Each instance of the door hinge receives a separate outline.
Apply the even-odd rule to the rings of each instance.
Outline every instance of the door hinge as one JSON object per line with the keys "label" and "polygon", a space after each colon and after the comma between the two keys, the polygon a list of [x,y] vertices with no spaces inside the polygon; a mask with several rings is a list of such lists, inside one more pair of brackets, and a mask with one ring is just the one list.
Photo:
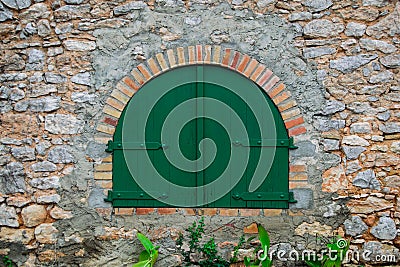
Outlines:
{"label": "door hinge", "polygon": [[118,142],[114,142],[110,140],[107,145],[106,152],[112,152],[115,150],[153,150],[162,149],[166,148],[166,145],[158,142]]}
{"label": "door hinge", "polygon": [[294,141],[293,137],[288,138],[290,139],[258,139],[240,140],[236,140],[232,142],[235,146],[252,147],[286,147],[290,149],[297,149],[298,147],[294,145]]}
{"label": "door hinge", "polygon": [[234,193],[231,197],[237,200],[241,199],[245,201],[286,201],[290,203],[295,203],[297,202],[294,198],[293,192],[247,192],[245,193]]}

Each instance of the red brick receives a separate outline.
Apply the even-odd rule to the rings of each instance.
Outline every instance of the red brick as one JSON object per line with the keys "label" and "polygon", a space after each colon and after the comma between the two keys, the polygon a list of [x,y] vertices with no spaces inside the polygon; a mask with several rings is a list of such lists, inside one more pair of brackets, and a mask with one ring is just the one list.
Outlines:
{"label": "red brick", "polygon": [[166,215],[175,214],[176,212],[176,208],[158,208],[158,214],[162,215]]}
{"label": "red brick", "polygon": [[290,101],[289,101],[283,104],[278,105],[278,108],[280,112],[282,112],[291,108],[297,106],[297,105],[296,101],[292,100]]}
{"label": "red brick", "polygon": [[280,216],[282,212],[282,209],[264,209],[264,216]]}
{"label": "red brick", "polygon": [[112,181],[108,180],[99,180],[95,181],[95,184],[101,188],[104,189],[112,189],[112,183],[113,185]]}
{"label": "red brick", "polygon": [[225,52],[223,57],[222,60],[221,64],[225,66],[228,66],[230,58],[231,53],[231,49],[225,49]]}
{"label": "red brick", "polygon": [[221,59],[221,46],[214,46],[213,61],[215,63],[219,64]]}
{"label": "red brick", "polygon": [[257,65],[258,65],[258,61],[254,59],[252,59],[246,68],[243,73],[246,77],[250,77],[250,76],[254,69],[256,69]]}
{"label": "red brick", "polygon": [[229,68],[236,69],[236,67],[237,65],[241,54],[239,52],[235,51],[234,54],[232,62],[230,66],[231,67]]}
{"label": "red brick", "polygon": [[261,86],[270,78],[272,74],[273,74],[271,70],[267,69],[261,77],[257,80],[257,84]]}
{"label": "red brick", "polygon": [[289,167],[289,171],[292,172],[306,172],[307,170],[307,166],[305,165],[290,165]]}
{"label": "red brick", "polygon": [[238,71],[242,73],[243,73],[245,68],[250,60],[250,57],[249,56],[245,54],[246,55],[243,55],[242,59],[238,67],[237,68]]}
{"label": "red brick", "polygon": [[157,55],[156,53],[156,57],[158,62],[160,66],[163,71],[167,70],[168,68],[167,62],[166,62],[163,54],[162,53],[158,53]]}
{"label": "red brick", "polygon": [[149,71],[144,65],[145,64],[141,64],[137,66],[137,67],[142,74],[146,80],[149,80],[152,76]]}
{"label": "red brick", "polygon": [[105,123],[110,125],[115,126],[118,124],[118,120],[110,117],[105,117],[104,121]]}
{"label": "red brick", "polygon": [[211,47],[210,45],[206,45],[205,48],[204,62],[206,63],[210,63],[211,61]]}
{"label": "red brick", "polygon": [[183,210],[183,214],[186,215],[192,215],[190,216],[196,215],[196,213],[195,209],[185,208],[186,209],[181,209]]}
{"label": "red brick", "polygon": [[223,208],[225,209],[220,209],[220,215],[223,216],[238,216],[238,209],[229,209]]}
{"label": "red brick", "polygon": [[145,215],[150,214],[154,212],[154,208],[136,208],[136,215]]}
{"label": "red brick", "polygon": [[252,223],[251,225],[244,227],[243,232],[246,234],[257,234],[258,232],[258,227],[256,223]]}
{"label": "red brick", "polygon": [[250,79],[256,82],[256,81],[264,70],[265,70],[266,67],[264,65],[260,64],[256,69],[252,75],[251,75]]}
{"label": "red brick", "polygon": [[300,109],[298,108],[294,108],[296,109],[292,109],[281,113],[282,119],[285,121],[289,119],[297,116],[301,114]]}
{"label": "red brick", "polygon": [[239,209],[240,215],[243,216],[256,216],[260,215],[260,211],[262,210],[258,209]]}
{"label": "red brick", "polygon": [[294,136],[299,135],[305,133],[306,133],[307,130],[306,129],[304,126],[302,126],[298,127],[289,129],[289,136]]}
{"label": "red brick", "polygon": [[122,80],[125,84],[133,89],[137,90],[138,89],[138,85],[130,78],[131,77],[125,76]]}
{"label": "red brick", "polygon": [[212,216],[216,215],[218,210],[217,208],[204,208],[199,210],[199,215]]}
{"label": "red brick", "polygon": [[95,129],[98,131],[106,134],[113,135],[115,131],[115,127],[114,127],[107,125],[102,124],[98,124],[97,128]]}
{"label": "red brick", "polygon": [[308,185],[309,187],[308,182],[304,181],[303,181],[289,181],[289,189],[302,188],[306,188]]}
{"label": "red brick", "polygon": [[287,129],[293,128],[293,127],[301,124],[304,123],[304,118],[302,117],[301,117],[288,121],[285,122],[285,125]]}
{"label": "red brick", "polygon": [[145,79],[136,68],[132,70],[131,73],[132,75],[139,84],[142,85],[144,84],[146,80]]}
{"label": "red brick", "polygon": [[282,84],[280,84],[276,87],[269,91],[268,94],[270,97],[271,98],[275,97],[277,95],[282,92],[285,88],[285,85],[281,83]]}
{"label": "red brick", "polygon": [[272,99],[275,104],[278,105],[282,102],[289,98],[291,95],[292,94],[288,91],[284,92],[282,92],[282,93],[276,96]]}
{"label": "red brick", "polygon": [[196,61],[198,62],[202,62],[203,59],[202,54],[202,46],[200,45],[196,45]]}
{"label": "red brick", "polygon": [[133,208],[116,208],[115,211],[115,215],[132,215],[133,213]]}
{"label": "red brick", "polygon": [[[139,85],[135,83],[132,79],[127,76],[125,77],[124,77],[122,81],[135,92],[139,89]],[[121,89],[117,87],[120,90],[124,93],[129,96],[130,96],[134,95],[130,93],[126,93],[125,90],[121,90]]]}
{"label": "red brick", "polygon": [[168,50],[167,51],[167,55],[169,63],[171,68],[176,66],[176,61],[175,57],[174,50],[170,49]]}
{"label": "red brick", "polygon": [[291,181],[307,181],[308,179],[308,175],[305,173],[293,173],[295,174],[290,174],[289,179]]}
{"label": "red brick", "polygon": [[182,47],[178,47],[177,49],[178,61],[178,65],[184,65],[185,63],[185,55],[184,48]]}
{"label": "red brick", "polygon": [[188,49],[189,63],[192,64],[195,62],[195,47],[193,46],[189,46]]}
{"label": "red brick", "polygon": [[262,86],[264,90],[264,91],[268,93],[273,86],[280,80],[279,77],[275,76],[274,75],[271,79]]}
{"label": "red brick", "polygon": [[156,74],[160,73],[160,70],[158,66],[157,65],[156,61],[152,58],[150,58],[147,62],[150,69],[154,75],[158,75]]}
{"label": "red brick", "polygon": [[106,101],[106,103],[113,107],[114,108],[119,109],[117,110],[123,111],[123,110],[125,106],[124,104],[112,97],[109,97]]}

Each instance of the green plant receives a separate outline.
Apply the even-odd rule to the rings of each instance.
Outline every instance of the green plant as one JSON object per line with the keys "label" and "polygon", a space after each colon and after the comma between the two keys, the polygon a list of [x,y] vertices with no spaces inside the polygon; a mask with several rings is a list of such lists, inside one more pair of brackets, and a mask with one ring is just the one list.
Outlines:
{"label": "green plant", "polygon": [[[261,245],[261,249],[263,250],[262,254],[257,253],[256,255],[256,259],[252,260],[248,257],[244,257],[244,262],[245,266],[250,267],[257,267],[261,265],[263,267],[271,267],[272,265],[272,259],[269,258],[270,239],[268,233],[262,225],[258,225],[259,240],[260,240]],[[260,251],[256,249],[255,251]]]}
{"label": "green plant", "polygon": [[3,256],[3,262],[5,267],[12,267],[13,265],[12,261],[10,260],[8,256]]}
{"label": "green plant", "polygon": [[198,262],[198,264],[202,267],[208,267],[212,266],[219,267],[224,267],[229,266],[229,262],[225,260],[220,256],[218,255],[218,251],[217,251],[215,242],[213,238],[211,238],[208,242],[204,244],[200,251],[203,255],[205,259]]}
{"label": "green plant", "polygon": [[138,232],[137,237],[144,247],[146,249],[142,251],[139,256],[139,262],[135,263],[132,267],[153,267],[158,257],[158,250],[159,246],[155,247],[149,239],[144,235]]}
{"label": "green plant", "polygon": [[[188,232],[188,238],[189,250],[183,250],[183,244],[184,238],[183,234],[179,234],[179,236],[176,242],[177,246],[181,249],[181,252],[184,257],[183,261],[185,266],[191,266],[195,264],[202,267],[228,267],[230,264],[238,261],[238,251],[242,246],[245,242],[244,236],[241,237],[238,244],[234,248],[233,254],[232,258],[228,261],[218,254],[217,246],[215,242],[214,238],[212,238],[208,241],[202,245],[200,244],[204,230],[205,225],[204,222],[204,216],[197,223],[195,222],[185,230]],[[201,255],[201,259],[199,260],[192,258],[191,260],[191,254],[196,254]]]}
{"label": "green plant", "polygon": [[320,250],[320,255],[318,259],[314,258],[313,259],[309,258],[304,260],[307,265],[311,267],[340,267],[342,262],[345,258],[347,252],[349,248],[349,244],[346,240],[339,236],[332,238],[332,240],[326,244],[327,249]]}
{"label": "green plant", "polygon": [[238,254],[239,250],[243,245],[246,241],[245,242],[245,237],[246,236],[242,235],[239,240],[238,244],[234,247],[233,255],[231,259],[230,260],[231,263],[236,263],[238,260]]}

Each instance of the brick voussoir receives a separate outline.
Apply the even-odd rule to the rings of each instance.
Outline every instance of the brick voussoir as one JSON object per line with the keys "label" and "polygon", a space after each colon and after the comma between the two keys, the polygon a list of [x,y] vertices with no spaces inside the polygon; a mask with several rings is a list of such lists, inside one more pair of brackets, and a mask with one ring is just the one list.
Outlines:
{"label": "brick voussoir", "polygon": [[240,62],[238,66],[237,67],[237,71],[243,74],[244,76],[244,71],[248,64],[250,60],[250,56],[246,55],[248,54],[243,54]]}
{"label": "brick voussoir", "polygon": [[290,129],[294,127],[304,123],[304,119],[302,116],[288,121],[285,121],[285,125],[287,129]]}
{"label": "brick voussoir", "polygon": [[282,102],[290,98],[291,97],[291,93],[288,91],[284,91],[272,98],[272,101],[277,105]]}
{"label": "brick voussoir", "polygon": [[174,50],[170,49],[168,50],[167,51],[167,56],[170,67],[172,68],[177,66],[177,64]]}
{"label": "brick voussoir", "polygon": [[289,131],[290,136],[299,135],[306,132],[306,128],[300,125],[305,122],[295,100],[293,99],[283,83],[278,83],[280,79],[270,70],[264,65],[248,55],[239,52],[229,48],[224,49],[218,45],[194,45],[196,46],[180,47],[174,49],[170,49],[163,53],[159,53],[145,62],[140,64],[135,68],[117,84],[110,96],[106,101],[106,105],[103,109],[103,117],[102,124],[97,126],[98,131],[107,134],[113,134],[116,126],[123,110],[130,99],[147,81],[162,73],[174,67],[201,63],[220,65],[236,71],[247,77],[259,85],[269,96],[278,108],[284,120],[286,127]]}
{"label": "brick voussoir", "polygon": [[168,66],[164,56],[162,53],[158,53],[157,55],[156,53],[156,58],[162,70],[162,71],[166,71],[168,68]]}
{"label": "brick voussoir", "polygon": [[195,64],[196,60],[194,59],[196,58],[195,53],[195,47],[193,46],[188,46],[188,63],[191,64]]}
{"label": "brick voussoir", "polygon": [[96,127],[97,131],[107,134],[108,134],[112,136],[113,135],[115,131],[115,127],[113,127],[108,125],[102,124],[98,124],[97,129]]}
{"label": "brick voussoir", "polygon": [[263,83],[262,87],[264,90],[264,91],[268,93],[274,85],[278,82],[279,82],[280,78],[274,75],[275,76],[272,76],[270,80],[268,80],[264,85]]}
{"label": "brick voussoir", "polygon": [[212,63],[217,64],[221,64],[221,46],[214,46],[213,48]]}
{"label": "brick voussoir", "polygon": [[203,63],[203,58],[202,45],[196,45],[196,58],[195,62],[198,63]]}
{"label": "brick voussoir", "polygon": [[221,63],[222,66],[228,66],[229,64],[232,51],[232,49],[227,48],[226,50],[225,48],[223,55]]}
{"label": "brick voussoir", "polygon": [[132,97],[136,92],[139,88],[139,84],[138,86],[130,77],[126,76],[118,83],[117,82],[116,88],[123,93],[129,97]]}
{"label": "brick voussoir", "polygon": [[256,69],[250,77],[251,80],[255,82],[257,81],[257,80],[266,68],[266,66],[260,63],[257,67]]}
{"label": "brick voussoir", "polygon": [[273,98],[280,93],[285,89],[285,85],[282,83],[279,84],[275,87],[272,88],[268,93],[268,95],[271,97],[269,98]]}
{"label": "brick voussoir", "polygon": [[136,82],[142,86],[146,81],[146,80],[142,74],[141,74],[139,69],[138,68],[134,68],[131,72],[131,74]]}
{"label": "brick voussoir", "polygon": [[299,135],[303,134],[307,132],[306,128],[304,126],[301,126],[297,127],[289,129],[289,135],[290,137]]}
{"label": "brick voussoir", "polygon": [[259,64],[259,62],[257,60],[253,59],[252,58],[249,64],[248,62],[248,64],[244,71],[243,70],[243,74],[247,77],[251,77],[250,76]]}
{"label": "brick voussoir", "polygon": [[139,65],[138,64],[137,68],[141,74],[142,74],[146,81],[152,78],[152,76],[150,72],[146,66],[143,63]]}
{"label": "brick voussoir", "polygon": [[258,85],[262,87],[271,76],[272,76],[273,72],[271,70],[267,69],[265,71],[256,82]]}
{"label": "brick voussoir", "polygon": [[232,61],[229,65],[229,68],[232,69],[236,69],[238,65],[240,57],[241,57],[241,53],[237,52],[239,51],[234,51],[234,52],[233,56]]}
{"label": "brick voussoir", "polygon": [[118,110],[111,106],[107,104],[106,104],[103,109],[103,113],[106,114],[110,115],[118,119],[119,119],[121,115],[121,111]]}
{"label": "brick voussoir", "polygon": [[123,111],[123,110],[125,106],[123,103],[112,97],[109,97],[106,101],[106,103],[113,107],[114,108],[118,110]]}
{"label": "brick voussoir", "polygon": [[186,64],[185,53],[185,49],[182,47],[178,47],[177,49],[178,65],[181,66],[185,65]]}
{"label": "brick voussoir", "polygon": [[153,75],[154,76],[158,75],[161,71],[158,65],[157,64],[156,60],[153,58],[149,58],[151,59],[147,60],[147,64],[149,68]]}
{"label": "brick voussoir", "polygon": [[211,45],[205,45],[204,48],[204,63],[211,63],[211,59],[212,47]]}

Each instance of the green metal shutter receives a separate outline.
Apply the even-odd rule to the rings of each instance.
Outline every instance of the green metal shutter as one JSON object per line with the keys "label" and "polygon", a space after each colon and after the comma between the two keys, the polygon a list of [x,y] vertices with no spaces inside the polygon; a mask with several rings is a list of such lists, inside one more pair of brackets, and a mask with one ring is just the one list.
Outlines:
{"label": "green metal shutter", "polygon": [[[278,110],[266,94],[252,81],[233,71],[222,67],[207,65],[181,67],[165,73],[146,83],[132,98],[123,112],[117,126],[113,141],[109,142],[107,151],[113,152],[113,190],[109,192],[107,200],[115,207],[162,207],[173,206],[196,207],[246,208],[288,208],[288,203],[293,201],[293,195],[289,192],[288,177],[289,167],[288,150],[293,147],[293,140],[289,138],[283,121]],[[219,177],[235,177],[235,166],[229,166],[231,157],[236,154],[240,158],[246,153],[248,161],[243,163],[245,167],[237,182],[225,183],[231,190],[222,196],[215,196],[220,193],[218,182]],[[189,195],[181,194],[178,205],[171,204],[171,199],[177,199],[176,193],[180,195],[175,186],[158,186],[157,179],[163,179],[177,186],[196,189]],[[184,162],[171,162],[171,158],[180,152],[187,160],[187,166],[196,163],[197,172],[177,165]],[[255,191],[249,193],[249,187],[256,174],[262,183]],[[200,161],[202,148],[205,155],[212,153],[213,147],[217,150],[211,162],[206,160]],[[175,116],[182,117],[182,125],[172,125],[167,123],[174,120],[171,116],[175,111]],[[262,96],[250,103],[245,99],[255,91]],[[138,183],[138,177],[149,183],[154,182],[153,186],[142,188]],[[247,136],[238,134],[239,124],[243,124]],[[270,165],[260,161],[260,154],[271,160]],[[172,131],[177,130],[179,134],[170,136],[162,131],[168,130]],[[144,171],[150,162],[155,172]],[[254,110],[269,110],[264,114],[254,114]],[[212,118],[207,114],[213,114],[225,123]],[[256,170],[265,164],[268,168]],[[213,146],[201,141],[214,142]],[[206,185],[218,184],[215,188]],[[261,120],[264,128],[259,128]]]}

